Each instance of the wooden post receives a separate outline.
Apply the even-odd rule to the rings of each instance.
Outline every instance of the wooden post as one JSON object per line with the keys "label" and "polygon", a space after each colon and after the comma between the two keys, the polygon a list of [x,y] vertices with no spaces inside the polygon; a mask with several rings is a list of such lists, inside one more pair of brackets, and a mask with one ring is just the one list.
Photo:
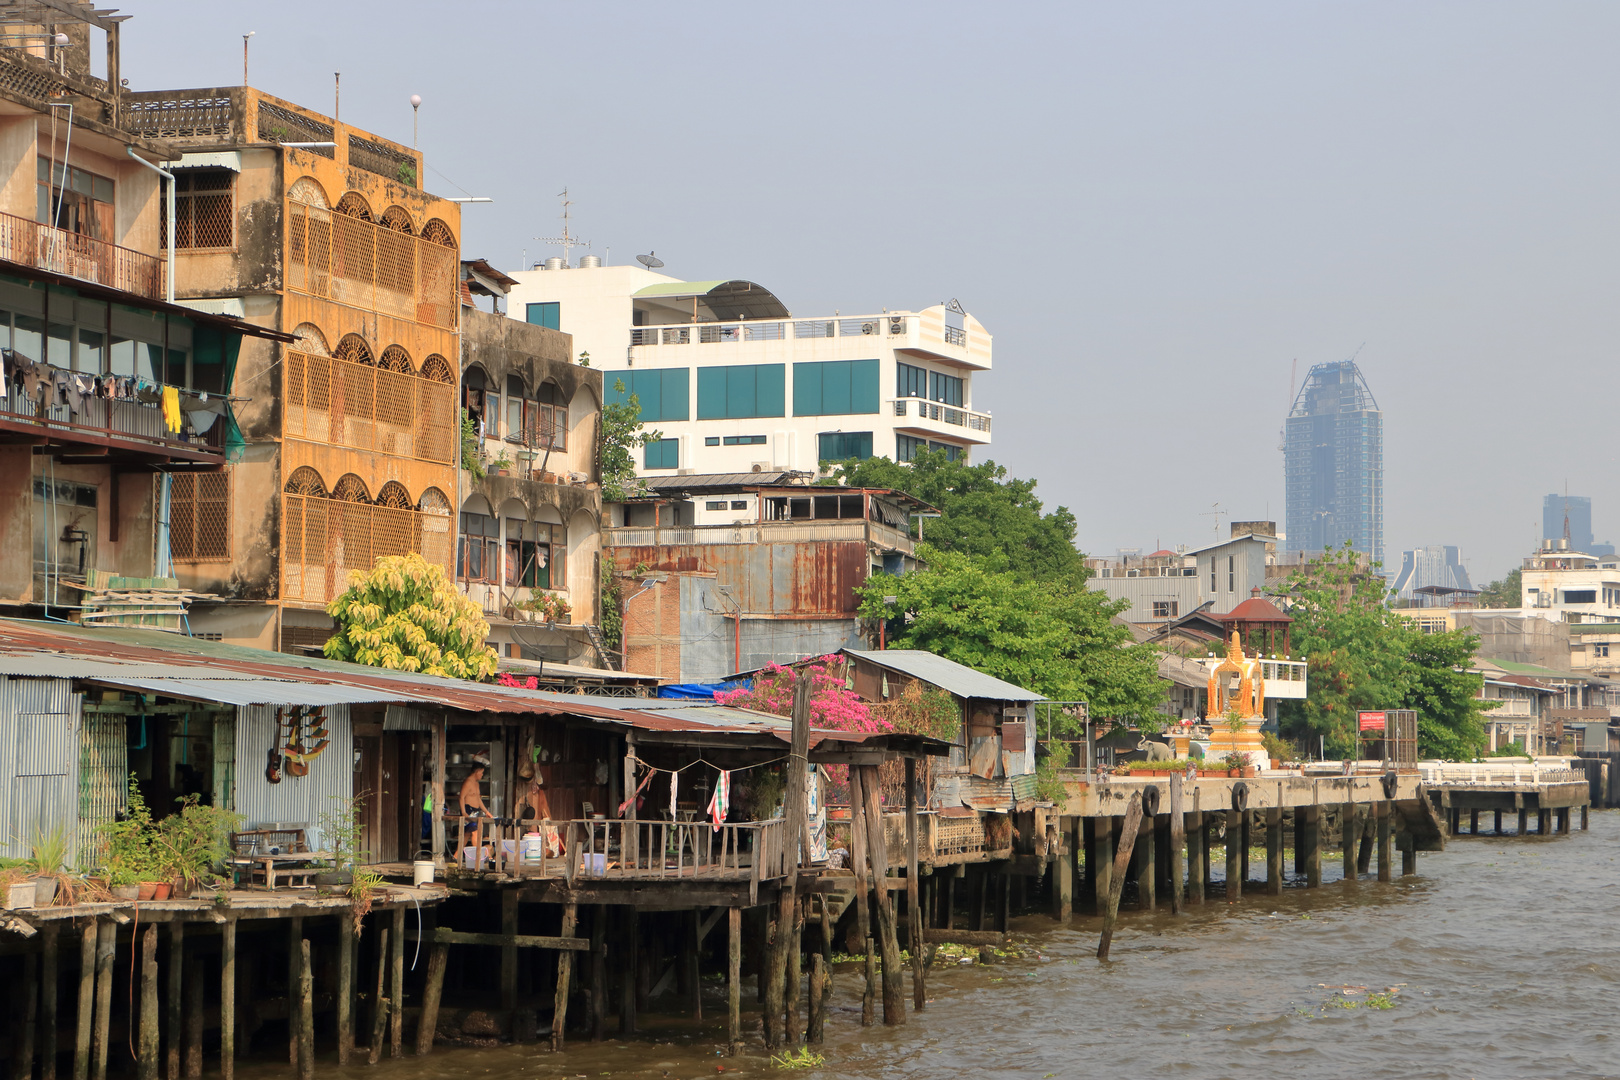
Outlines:
{"label": "wooden post", "polygon": [[866,977],[862,1003],[862,1026],[870,1026],[873,1022],[875,987],[875,967],[871,961],[872,941],[869,918],[870,907],[869,900],[867,833],[861,770],[852,764],[848,771],[851,807],[851,865],[854,874],[857,936],[864,944],[867,957],[864,965]]}
{"label": "wooden post", "polygon": [[179,1080],[180,1070],[180,1036],[183,1023],[183,1005],[182,996],[183,984],[185,923],[177,921],[169,924],[169,954],[168,958],[166,1039],[164,1049],[166,1080]]}
{"label": "wooden post", "polygon": [[160,1029],[157,947],[158,930],[156,924],[149,924],[141,936],[140,947],[141,967],[138,1047],[137,1052],[137,1080],[156,1080],[159,1073]]}
{"label": "wooden post", "polygon": [[606,955],[606,926],[609,915],[609,906],[599,904],[593,909],[591,936],[591,1038],[593,1042],[601,1042],[605,1036],[607,998],[610,992]]}
{"label": "wooden post", "polygon": [[1393,853],[1391,847],[1391,803],[1386,800],[1379,800],[1376,805],[1378,857],[1378,881],[1389,882],[1393,880]]}
{"label": "wooden post", "polygon": [[235,992],[236,974],[236,938],[237,922],[234,915],[228,915],[222,929],[220,1008],[221,1038],[221,1076],[226,1080],[230,1080],[234,1075],[234,1065],[236,1018]]}
{"label": "wooden post", "polygon": [[1417,871],[1417,863],[1415,839],[1409,832],[1403,830],[1398,837],[1402,860],[1402,868],[1401,873],[1403,877],[1415,875]]}
{"label": "wooden post", "polygon": [[58,1025],[59,924],[52,922],[41,928],[40,1035],[40,1080],[56,1080]]}
{"label": "wooden post", "polygon": [[728,911],[728,1052],[732,1057],[738,1053],[741,1043],[740,1016],[740,981],[742,925],[742,911],[740,907],[732,906]]}
{"label": "wooden post", "polygon": [[702,932],[703,912],[696,908],[690,914],[688,924],[685,929],[682,962],[688,997],[688,1009],[693,1020],[702,1020],[701,967]]}
{"label": "wooden post", "polygon": [[[551,1041],[553,1051],[559,1051],[563,1048],[566,1026],[566,1017],[571,981],[573,951],[559,949],[558,954]],[[570,938],[575,935],[577,923],[577,905],[569,902],[564,908],[559,937]],[[427,1008],[424,1004],[424,1018]]]}
{"label": "wooden post", "polygon": [[1479,810],[1473,807],[1470,811],[1469,835],[1473,836],[1479,834]]}
{"label": "wooden post", "polygon": [[11,997],[14,1003],[10,1024],[14,1033],[9,1055],[12,1080],[31,1080],[36,1048],[36,1030],[38,1015],[39,989],[38,982],[39,954],[31,948],[21,956],[21,977],[11,984]]}
{"label": "wooden post", "polygon": [[337,1062],[340,1067],[347,1066],[353,1045],[354,1031],[354,979],[355,947],[356,943],[352,910],[343,910],[338,917],[339,940],[337,1010]]}
{"label": "wooden post", "polygon": [[442,993],[448,958],[448,945],[435,942],[429,955],[421,1012],[417,1032],[416,1052],[418,1056],[429,1054],[435,1040],[439,1013],[442,1000]]}
{"label": "wooden post", "polygon": [[1230,903],[1241,899],[1243,888],[1243,830],[1240,822],[1243,812],[1238,810],[1227,810],[1226,815],[1225,853],[1226,857],[1226,887],[1227,899]]}
{"label": "wooden post", "polygon": [[639,959],[639,912],[633,904],[623,908],[623,917],[625,926],[620,954],[621,989],[620,1022],[621,1034],[627,1035],[635,1033],[637,1022],[637,984]]}
{"label": "wooden post", "polygon": [[[433,810],[430,818],[433,858],[437,868],[444,868],[447,843],[445,827],[447,736],[447,718],[440,716],[434,725],[432,757],[433,783]],[[456,850],[460,858],[460,839],[458,835]]]}
{"label": "wooden post", "polygon": [[1240,876],[1243,888],[1247,889],[1250,879],[1250,853],[1252,845],[1251,828],[1253,817],[1251,812],[1246,808],[1240,815],[1240,839],[1241,857]]}
{"label": "wooden post", "polygon": [[1357,875],[1365,874],[1370,870],[1374,830],[1377,817],[1375,803],[1372,815],[1363,819],[1360,831],[1360,846],[1357,857]]}
{"label": "wooden post", "polygon": [[1094,820],[1093,845],[1087,855],[1089,872],[1093,880],[1095,909],[1099,915],[1107,911],[1112,888],[1114,853],[1114,818],[1102,817]]}
{"label": "wooden post", "polygon": [[950,930],[954,928],[955,906],[955,896],[957,876],[956,872],[963,868],[961,863],[945,876],[945,885],[944,896],[941,903],[942,909],[940,919],[942,929]]}
{"label": "wooden post", "polygon": [[368,1064],[375,1065],[380,1061],[386,1032],[389,1004],[386,994],[386,977],[389,969],[390,941],[390,932],[388,928],[379,926],[378,933],[377,958],[371,1034],[368,1050]]}
{"label": "wooden post", "polygon": [[1137,868],[1137,880],[1140,906],[1146,910],[1155,910],[1157,901],[1156,878],[1156,838],[1155,815],[1144,815],[1133,858]]}
{"label": "wooden post", "polygon": [[94,993],[97,934],[100,920],[92,917],[85,925],[80,940],[80,971],[73,1070],[73,1080],[89,1080],[91,1035],[94,1021]]}
{"label": "wooden post", "polygon": [[908,935],[912,960],[913,1006],[915,1011],[922,1011],[926,1006],[924,945],[922,929],[923,925],[919,894],[918,808],[916,798],[916,758],[907,756],[904,760],[906,798]]}
{"label": "wooden post", "polygon": [[1452,837],[1460,834],[1460,820],[1461,808],[1454,806],[1450,806],[1448,811],[1449,833]]}
{"label": "wooden post", "polygon": [[1188,814],[1189,826],[1186,830],[1187,860],[1187,899],[1189,903],[1202,905],[1205,901],[1205,881],[1207,877],[1207,830],[1205,822],[1205,813],[1195,810]]}
{"label": "wooden post", "polygon": [[969,917],[970,929],[974,932],[983,932],[986,928],[988,901],[989,868],[987,864],[980,864],[974,867],[970,888],[971,892]]}
{"label": "wooden post", "polygon": [[801,995],[803,920],[803,900],[795,900],[787,921],[787,939],[785,943],[787,962],[785,977],[783,1041],[790,1048],[798,1045],[802,1031],[799,1022]]}
{"label": "wooden post", "polygon": [[809,1008],[806,1041],[807,1045],[821,1045],[824,1040],[825,1018],[825,981],[827,968],[824,957],[819,951],[811,955],[811,969],[809,989]]}
{"label": "wooden post", "polygon": [[1503,815],[1501,809],[1494,810],[1494,834],[1498,836],[1502,835],[1502,825]]}
{"label": "wooden post", "polygon": [[1184,905],[1185,873],[1183,850],[1186,840],[1183,776],[1179,772],[1171,775],[1169,786],[1169,879],[1171,908],[1172,914],[1181,914]]}
{"label": "wooden post", "polygon": [[877,891],[875,903],[882,963],[882,988],[884,1023],[891,1026],[905,1023],[900,959],[893,908],[888,898],[886,884],[888,861],[881,806],[879,801],[880,785],[877,765],[852,766],[862,771],[862,791],[867,817],[867,848],[871,864],[873,884]]}
{"label": "wooden post", "polygon": [[288,954],[286,1003],[289,1064],[296,1069],[298,1062],[298,1049],[299,1045],[297,997],[300,974],[300,943],[302,939],[302,916],[294,916],[288,919]]}
{"label": "wooden post", "polygon": [[182,1059],[182,1075],[188,1080],[196,1080],[202,1076],[202,1048],[205,1013],[202,957],[194,951],[187,957],[184,981],[184,1041]]}
{"label": "wooden post", "polygon": [[299,1080],[313,1080],[314,1070],[313,985],[313,972],[310,953],[310,941],[305,937],[300,943],[301,958],[298,994],[299,1024],[299,1055],[298,1070]]}
{"label": "wooden post", "polygon": [[96,975],[95,1023],[92,1045],[92,1073],[95,1080],[105,1080],[107,1072],[114,960],[116,948],[116,924],[110,919],[104,919],[99,922],[95,965]]}
{"label": "wooden post", "polygon": [[1312,805],[1296,812],[1296,842],[1303,850],[1306,882],[1308,888],[1318,888],[1321,884],[1321,806]]}
{"label": "wooden post", "polygon": [[[1589,827],[1589,804],[1583,804],[1580,808],[1580,827],[1582,831],[1587,831]],[[1500,818],[1500,812],[1498,812],[1498,821]],[[1500,832],[1499,826],[1497,831]]]}
{"label": "wooden post", "polygon": [[517,984],[518,950],[513,940],[518,930],[518,894],[515,888],[502,888],[499,895],[501,933],[506,942],[501,946],[499,980],[501,1008],[510,1015],[517,1005]]}
{"label": "wooden post", "polygon": [[[1060,818],[1059,847],[1051,866],[1052,884],[1053,918],[1060,922],[1067,922],[1072,919],[1075,863],[1069,840],[1069,829],[1062,826]],[[933,880],[937,880],[937,873]]]}
{"label": "wooden post", "polygon": [[1272,895],[1280,895],[1282,891],[1284,868],[1284,857],[1282,837],[1282,811],[1280,807],[1270,807],[1265,810],[1265,832],[1267,852],[1267,894]]}
{"label": "wooden post", "polygon": [[403,1054],[404,1003],[404,969],[405,909],[400,907],[393,910],[392,931],[389,940],[391,952],[391,977],[389,986],[390,1018],[390,1058],[400,1058]]}
{"label": "wooden post", "polygon": [[1527,835],[1528,831],[1528,809],[1522,803],[1518,808],[1517,831],[1517,835],[1522,836]]}
{"label": "wooden post", "polygon": [[[783,841],[788,867],[787,876],[779,896],[775,941],[769,955],[769,971],[765,1004],[764,1035],[767,1049],[776,1047],[779,1024],[784,1038],[791,1040],[796,1021],[787,1021],[785,984],[793,976],[791,959],[800,953],[797,895],[798,872],[809,845],[806,790],[812,681],[802,677],[795,684],[791,712],[791,731],[784,797],[784,820]],[[875,824],[881,838],[882,822]],[[797,979],[792,996],[797,997]]]}
{"label": "wooden post", "polygon": [[1359,828],[1356,804],[1349,802],[1341,804],[1340,811],[1341,840],[1343,881],[1354,883],[1358,873],[1356,847]]}
{"label": "wooden post", "polygon": [[1110,876],[1111,884],[1104,915],[1104,922],[1097,953],[1099,960],[1107,960],[1117,920],[1119,902],[1127,868],[1130,862],[1142,818],[1142,797],[1139,790],[1131,795],[1124,820],[1119,849],[1116,854]]}

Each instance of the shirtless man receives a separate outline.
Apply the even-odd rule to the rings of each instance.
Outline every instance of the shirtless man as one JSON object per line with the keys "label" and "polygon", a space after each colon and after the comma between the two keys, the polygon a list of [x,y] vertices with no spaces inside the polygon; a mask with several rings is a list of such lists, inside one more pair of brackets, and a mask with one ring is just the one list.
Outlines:
{"label": "shirtless man", "polygon": [[477,826],[476,818],[493,816],[482,795],[481,784],[489,764],[488,755],[478,752],[472,756],[473,768],[462,784],[458,797],[458,802],[464,821],[464,831],[470,836],[476,832]]}
{"label": "shirtless man", "polygon": [[[542,779],[538,773],[529,781],[524,797],[524,804],[533,812],[535,824],[551,819],[551,811],[548,798],[542,786]],[[546,842],[551,856],[560,856],[565,849],[558,829],[554,825],[546,828]]]}

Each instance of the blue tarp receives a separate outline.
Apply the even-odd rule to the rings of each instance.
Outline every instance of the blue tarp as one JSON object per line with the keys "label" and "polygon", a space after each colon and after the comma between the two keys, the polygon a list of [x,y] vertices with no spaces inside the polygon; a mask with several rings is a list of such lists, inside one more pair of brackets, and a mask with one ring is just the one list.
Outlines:
{"label": "blue tarp", "polygon": [[712,700],[716,692],[748,687],[749,683],[744,680],[726,682],[660,685],[656,696],[660,698],[686,698]]}

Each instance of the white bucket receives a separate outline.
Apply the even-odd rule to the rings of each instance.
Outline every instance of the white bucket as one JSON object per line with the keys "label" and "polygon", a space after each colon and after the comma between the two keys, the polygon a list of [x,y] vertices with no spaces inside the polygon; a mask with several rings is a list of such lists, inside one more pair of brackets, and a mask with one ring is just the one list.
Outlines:
{"label": "white bucket", "polygon": [[413,861],[413,886],[419,887],[432,883],[435,875],[435,865],[432,859]]}
{"label": "white bucket", "polygon": [[523,834],[520,845],[520,860],[528,862],[540,862],[544,854],[544,842],[541,832],[530,832]]}

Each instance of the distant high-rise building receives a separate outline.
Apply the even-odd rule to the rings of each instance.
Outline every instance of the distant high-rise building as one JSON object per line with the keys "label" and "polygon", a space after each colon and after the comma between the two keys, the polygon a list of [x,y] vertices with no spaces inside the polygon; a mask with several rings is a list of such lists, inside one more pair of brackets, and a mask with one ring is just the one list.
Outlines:
{"label": "distant high-rise building", "polygon": [[1412,599],[1415,589],[1431,586],[1467,590],[1473,589],[1465,567],[1461,563],[1459,548],[1451,545],[1436,545],[1402,552],[1402,565],[1394,586],[1396,593],[1403,599]]}
{"label": "distant high-rise building", "polygon": [[1595,555],[1612,555],[1615,551],[1613,544],[1597,544],[1591,525],[1591,501],[1589,497],[1555,494],[1544,496],[1542,540],[1559,540],[1565,538],[1565,522],[1567,517],[1569,546],[1572,550]]}
{"label": "distant high-rise building", "polygon": [[1285,424],[1286,551],[1312,551],[1341,546],[1347,539],[1354,549],[1382,562],[1384,553],[1383,484],[1383,417],[1358,366],[1349,360],[1313,366],[1294,403]]}

